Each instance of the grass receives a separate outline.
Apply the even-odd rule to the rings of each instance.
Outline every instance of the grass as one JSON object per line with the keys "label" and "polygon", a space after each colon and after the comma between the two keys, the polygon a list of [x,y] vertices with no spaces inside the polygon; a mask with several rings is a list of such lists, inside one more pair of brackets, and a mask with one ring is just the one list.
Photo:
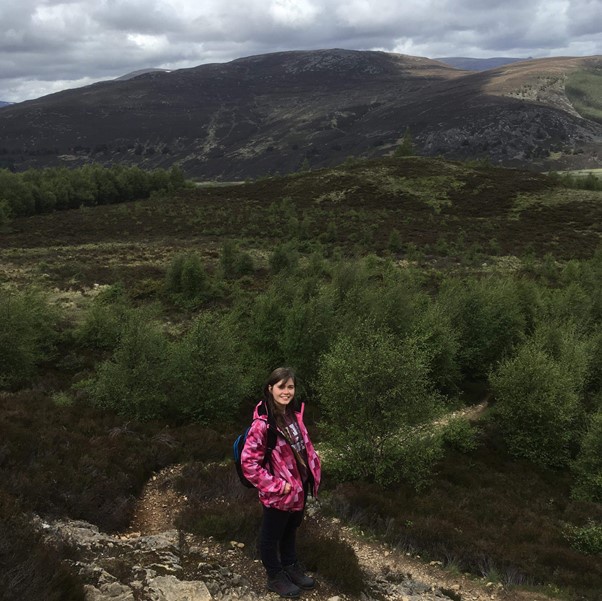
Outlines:
{"label": "grass", "polygon": [[537,194],[518,194],[508,214],[509,219],[519,220],[522,214],[529,211],[542,213],[548,209],[559,210],[567,204],[571,211],[578,210],[579,203],[583,205],[584,210],[588,211],[592,205],[598,204],[602,207],[602,194],[596,191],[580,190],[572,190],[568,195],[566,189],[559,189]]}
{"label": "grass", "polygon": [[590,69],[582,70],[571,73],[568,77],[565,86],[566,94],[579,114],[583,117],[602,124],[602,70],[594,68]]}

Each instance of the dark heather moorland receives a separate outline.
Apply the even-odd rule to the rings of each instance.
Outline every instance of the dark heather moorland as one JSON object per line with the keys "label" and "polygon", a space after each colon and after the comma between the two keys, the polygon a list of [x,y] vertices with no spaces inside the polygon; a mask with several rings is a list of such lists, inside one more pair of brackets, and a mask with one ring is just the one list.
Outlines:
{"label": "dark heather moorland", "polygon": [[[253,554],[258,509],[232,477],[230,443],[247,422],[266,373],[278,364],[294,365],[301,380],[298,395],[308,402],[306,420],[323,460],[325,477],[320,511],[398,549],[502,586],[508,600],[523,590],[533,597],[596,601],[602,588],[602,246],[602,194],[595,176],[587,181],[493,167],[487,162],[457,162],[413,156],[367,160],[351,159],[336,167],[219,186],[184,185],[178,172],[156,177],[134,201],[125,191],[126,175],[113,172],[111,194],[106,196],[105,173],[88,171],[76,175],[91,186],[89,200],[61,211],[64,173],[53,177],[53,205],[41,204],[34,183],[45,179],[32,173],[12,185],[0,237],[0,599],[83,599],[86,579],[73,546],[52,547],[34,527],[32,516],[85,520],[110,533],[125,532],[131,523],[139,494],[155,472],[172,465],[183,466],[170,486],[187,498],[176,519],[182,536],[197,534],[246,543],[245,553]],[[354,599],[366,586],[346,542],[321,536],[310,528],[305,543],[309,567]],[[102,566],[126,585],[126,558],[107,558]],[[184,579],[198,578],[198,562],[184,566]],[[350,558],[333,575],[327,565],[336,557]],[[27,189],[33,204],[18,204],[19,193]]]}
{"label": "dark heather moorland", "polygon": [[349,156],[381,157],[391,155],[409,129],[420,155],[466,160],[488,157],[491,162],[512,167],[523,166],[544,171],[600,167],[600,146],[602,142],[602,57],[557,57],[516,62],[477,72],[459,70],[436,60],[384,52],[328,49],[272,53],[168,72],[157,71],[65,91],[0,109],[0,166],[20,170],[30,167],[82,166],[90,163],[138,166],[148,169],[177,165],[191,176],[229,181],[294,172],[306,164],[314,168],[337,166]]}

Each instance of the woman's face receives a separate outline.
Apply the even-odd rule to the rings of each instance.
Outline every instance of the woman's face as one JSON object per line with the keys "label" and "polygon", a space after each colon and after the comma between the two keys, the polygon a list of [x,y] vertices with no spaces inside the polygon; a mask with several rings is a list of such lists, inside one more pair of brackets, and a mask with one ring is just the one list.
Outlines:
{"label": "woman's face", "polygon": [[280,381],[269,387],[269,389],[277,405],[284,408],[293,400],[295,392],[295,384],[293,378],[288,378]]}

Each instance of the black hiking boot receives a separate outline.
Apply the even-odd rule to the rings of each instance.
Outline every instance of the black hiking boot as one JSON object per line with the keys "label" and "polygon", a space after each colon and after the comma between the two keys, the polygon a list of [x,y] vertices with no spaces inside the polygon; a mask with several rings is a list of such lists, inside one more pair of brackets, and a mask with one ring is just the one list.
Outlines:
{"label": "black hiking boot", "polygon": [[267,585],[268,590],[275,592],[282,597],[289,598],[296,598],[300,596],[301,590],[297,585],[293,583],[285,571],[283,570],[276,574],[273,578],[268,578]]}
{"label": "black hiking boot", "polygon": [[315,585],[315,580],[307,575],[305,573],[303,569],[300,564],[297,562],[293,564],[288,566],[284,566],[284,570],[292,582],[299,587],[306,590],[312,589]]}

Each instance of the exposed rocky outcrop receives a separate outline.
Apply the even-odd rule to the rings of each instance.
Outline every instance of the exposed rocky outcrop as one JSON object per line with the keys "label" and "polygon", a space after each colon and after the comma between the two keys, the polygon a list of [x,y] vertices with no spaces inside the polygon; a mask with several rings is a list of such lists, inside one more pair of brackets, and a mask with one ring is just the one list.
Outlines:
{"label": "exposed rocky outcrop", "polygon": [[[195,601],[278,598],[275,594],[269,593],[241,573],[250,565],[254,572],[262,571],[258,564],[247,558],[242,560],[242,544],[233,541],[227,551],[210,541],[203,546],[198,545],[199,540],[174,529],[150,536],[137,533],[123,535],[112,535],[101,532],[96,526],[82,521],[63,520],[50,522],[37,519],[35,524],[44,532],[48,545],[70,549],[70,563],[83,582],[87,601]],[[389,569],[376,573],[368,571],[366,591],[359,596],[362,601],[382,600],[429,601],[456,599],[489,599],[491,595],[461,597],[459,584],[448,588],[418,581],[412,575]],[[319,589],[305,594],[316,601],[342,601],[349,598],[344,595],[333,595],[332,591]]]}

